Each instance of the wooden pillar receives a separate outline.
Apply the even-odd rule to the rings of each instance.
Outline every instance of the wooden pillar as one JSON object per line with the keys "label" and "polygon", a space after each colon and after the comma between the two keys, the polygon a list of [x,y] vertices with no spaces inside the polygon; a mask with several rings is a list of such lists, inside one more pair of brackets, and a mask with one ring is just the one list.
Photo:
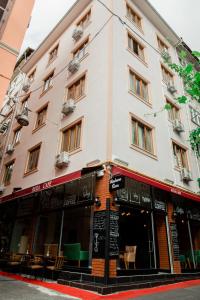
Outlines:
{"label": "wooden pillar", "polygon": [[168,247],[167,232],[165,220],[165,216],[161,215],[156,215],[155,220],[157,234],[158,242],[159,260],[160,269],[169,270],[170,268],[169,256]]}

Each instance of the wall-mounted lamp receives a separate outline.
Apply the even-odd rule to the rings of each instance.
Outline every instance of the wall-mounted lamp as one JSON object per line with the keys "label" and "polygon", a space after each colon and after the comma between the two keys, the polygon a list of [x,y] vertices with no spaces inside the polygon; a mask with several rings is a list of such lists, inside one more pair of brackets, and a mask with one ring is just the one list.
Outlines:
{"label": "wall-mounted lamp", "polygon": [[99,197],[95,197],[94,204],[98,207],[102,206],[101,205],[101,201]]}

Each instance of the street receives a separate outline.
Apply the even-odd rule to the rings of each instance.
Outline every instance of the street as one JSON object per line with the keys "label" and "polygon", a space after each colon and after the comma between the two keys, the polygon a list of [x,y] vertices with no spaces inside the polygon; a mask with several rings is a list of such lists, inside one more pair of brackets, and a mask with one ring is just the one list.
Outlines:
{"label": "street", "polygon": [[22,279],[22,277],[13,275],[9,275],[7,276],[0,276],[0,300],[65,300],[77,299],[86,300],[132,300],[130,299],[142,300],[200,300],[200,281],[196,280],[174,284],[156,287],[147,289],[126,291],[104,296],[100,295],[96,293],[66,286],[60,285],[55,282],[43,282],[27,279]]}

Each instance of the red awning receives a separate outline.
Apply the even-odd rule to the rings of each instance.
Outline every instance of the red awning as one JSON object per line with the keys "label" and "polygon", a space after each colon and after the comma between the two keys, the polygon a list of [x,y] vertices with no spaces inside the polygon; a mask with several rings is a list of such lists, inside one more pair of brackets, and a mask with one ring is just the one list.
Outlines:
{"label": "red awning", "polygon": [[141,182],[146,183],[150,185],[169,192],[173,193],[185,198],[196,201],[200,202],[200,196],[186,191],[181,189],[164,183],[165,182],[157,181],[157,180],[146,176],[135,172],[130,170],[125,169],[125,168],[114,165],[113,164],[112,171],[113,175],[117,175],[118,174],[123,175]]}
{"label": "red awning", "polygon": [[55,186],[66,183],[73,180],[77,179],[81,177],[81,171],[77,171],[54,179],[37,185],[27,188],[23,190],[20,190],[16,192],[6,196],[0,198],[0,204],[20,197],[26,196],[33,193],[39,192],[43,190],[48,189]]}

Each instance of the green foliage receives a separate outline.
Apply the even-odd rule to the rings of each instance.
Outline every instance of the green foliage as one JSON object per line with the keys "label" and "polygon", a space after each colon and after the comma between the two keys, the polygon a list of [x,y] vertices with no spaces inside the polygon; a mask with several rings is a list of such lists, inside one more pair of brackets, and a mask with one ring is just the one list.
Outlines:
{"label": "green foliage", "polygon": [[190,143],[192,148],[196,153],[197,156],[200,157],[200,128],[198,128],[190,132],[189,139],[190,139]]}
{"label": "green foliage", "polygon": [[[192,100],[195,100],[200,103],[200,72],[197,71],[191,63],[190,63],[185,66],[178,65],[174,63],[171,62],[171,59],[165,55],[162,55],[164,61],[168,66],[170,68],[175,72],[177,73],[179,77],[183,80],[186,93],[187,94],[192,98],[188,98],[188,96],[184,95],[179,96],[175,99],[178,104],[185,104]],[[193,149],[198,157],[200,157],[200,128],[198,128],[190,132],[189,138],[192,149]],[[179,57],[183,60],[187,59],[187,54],[184,50],[179,53]],[[200,52],[196,51],[193,51],[192,54],[199,62],[200,64]],[[170,104],[167,103],[164,107],[165,110],[169,110],[172,108]],[[199,183],[200,181],[200,177],[199,179]]]}

